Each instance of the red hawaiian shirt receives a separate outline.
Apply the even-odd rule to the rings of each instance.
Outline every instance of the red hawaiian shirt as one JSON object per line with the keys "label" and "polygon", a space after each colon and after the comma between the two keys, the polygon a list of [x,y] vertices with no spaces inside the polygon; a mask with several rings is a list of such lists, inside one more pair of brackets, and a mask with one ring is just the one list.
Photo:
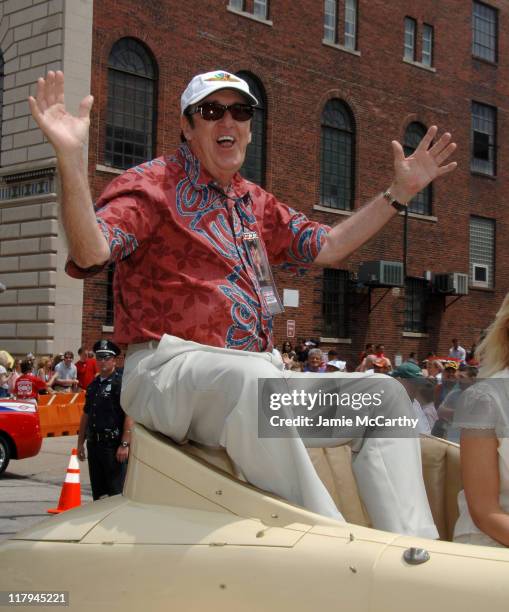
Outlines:
{"label": "red hawaiian shirt", "polygon": [[[244,234],[256,232],[264,242],[270,263],[296,269],[308,268],[317,256],[330,228],[307,219],[304,215],[293,210],[259,187],[236,174],[228,191],[222,191],[184,143],[172,157],[156,159],[129,170],[109,184],[96,203],[96,218],[110,246],[112,262],[116,264],[114,278],[115,312],[115,341],[123,343],[138,343],[160,338],[165,333],[212,346],[254,351],[272,350],[272,320],[246,252]],[[82,270],[70,260],[66,269],[70,275],[79,278],[95,273],[98,269]]]}

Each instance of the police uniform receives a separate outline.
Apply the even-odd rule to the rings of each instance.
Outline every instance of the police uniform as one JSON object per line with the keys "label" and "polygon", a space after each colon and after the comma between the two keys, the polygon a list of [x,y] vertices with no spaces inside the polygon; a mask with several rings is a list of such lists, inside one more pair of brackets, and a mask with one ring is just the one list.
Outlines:
{"label": "police uniform", "polygon": [[[120,405],[120,397],[122,377],[121,373],[114,371],[106,378],[96,377],[89,385],[86,391],[86,397],[84,411],[88,418],[86,433],[88,462],[93,497],[94,501],[104,495],[115,495],[122,492],[127,468],[127,462],[120,463],[116,457],[117,450],[122,443],[122,435],[126,416]],[[94,351],[97,355],[104,353],[117,356],[121,351],[111,341],[103,340],[94,345]]]}

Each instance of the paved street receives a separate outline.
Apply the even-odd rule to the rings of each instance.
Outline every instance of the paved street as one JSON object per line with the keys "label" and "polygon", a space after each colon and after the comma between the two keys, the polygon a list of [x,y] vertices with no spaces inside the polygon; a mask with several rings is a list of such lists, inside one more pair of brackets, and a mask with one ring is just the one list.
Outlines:
{"label": "paved street", "polygon": [[[76,446],[78,436],[64,436],[53,438],[44,438],[40,453],[34,457],[17,461],[12,460],[6,471],[0,479],[0,540],[8,538],[13,534],[34,524],[50,516],[46,509],[57,507],[62,485],[64,480],[72,448]],[[80,463],[81,471],[80,476],[82,499],[82,504],[92,501],[87,462]]]}

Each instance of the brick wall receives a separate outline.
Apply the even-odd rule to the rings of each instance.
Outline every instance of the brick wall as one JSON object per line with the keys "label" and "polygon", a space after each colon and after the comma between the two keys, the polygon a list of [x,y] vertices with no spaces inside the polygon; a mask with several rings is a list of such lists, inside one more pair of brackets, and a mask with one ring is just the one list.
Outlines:
{"label": "brick wall", "polygon": [[[497,66],[471,58],[471,3],[460,0],[393,0],[360,0],[357,54],[323,43],[323,3],[311,0],[296,4],[287,0],[272,0],[268,23],[227,10],[227,0],[145,2],[142,12],[133,0],[95,3],[92,84],[95,102],[90,149],[90,169],[94,194],[98,194],[112,176],[96,170],[97,164],[104,164],[104,144],[108,54],[115,40],[128,35],[142,40],[154,54],[159,68],[157,155],[170,152],[179,144],[178,110],[180,93],[194,73],[219,68],[250,71],[259,78],[266,90],[269,122],[267,132],[267,189],[320,222],[335,224],[346,217],[314,208],[319,202],[320,117],[324,104],[334,96],[348,103],[356,124],[355,201],[356,209],[390,184],[392,164],[390,140],[402,140],[407,124],[416,120],[427,126],[436,124],[452,132],[458,144],[458,171],[433,186],[433,217],[409,219],[408,275],[422,277],[426,269],[435,272],[469,272],[469,218],[472,213],[497,220],[495,290],[475,290],[446,308],[453,298],[434,297],[429,304],[428,334],[424,337],[403,336],[404,291],[389,292],[370,314],[366,292],[351,293],[350,343],[337,346],[347,359],[357,354],[366,341],[384,342],[388,356],[415,351],[422,357],[432,348],[445,353],[452,337],[459,337],[463,345],[470,345],[482,328],[488,324],[509,287],[509,277],[503,261],[509,219],[506,210],[508,141],[503,138],[506,130],[509,87],[508,60],[509,1],[503,0],[489,2],[500,9],[499,62]],[[275,334],[278,344],[286,338],[286,319],[296,320],[297,336],[321,336],[321,271],[314,269],[302,280],[277,272],[278,286],[300,290],[300,306],[275,319]],[[498,108],[498,178],[470,174],[470,116],[472,99]],[[402,260],[403,218],[397,216],[383,231],[341,266],[356,273],[360,262],[375,259]],[[417,54],[419,58],[422,23],[433,24],[435,33],[433,70],[403,61],[403,17],[414,17],[418,23]],[[102,334],[98,314],[89,298],[85,297],[84,334],[88,342]],[[104,290],[104,278],[87,281],[86,297]],[[372,291],[372,304],[382,296],[384,289]]]}

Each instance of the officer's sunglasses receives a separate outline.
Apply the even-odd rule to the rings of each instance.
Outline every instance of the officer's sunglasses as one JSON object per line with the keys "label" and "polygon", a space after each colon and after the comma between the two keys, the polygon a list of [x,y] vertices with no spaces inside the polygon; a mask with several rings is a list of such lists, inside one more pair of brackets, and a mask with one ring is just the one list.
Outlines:
{"label": "officer's sunglasses", "polygon": [[185,112],[188,115],[199,113],[204,120],[211,121],[216,121],[222,119],[226,111],[229,111],[234,120],[242,122],[247,121],[253,117],[254,111],[254,106],[248,104],[236,103],[229,105],[225,105],[215,102],[205,102],[192,107]]}
{"label": "officer's sunglasses", "polygon": [[106,354],[107,355],[96,355],[96,360],[99,361],[104,361],[109,360],[115,358],[113,357],[115,356]]}

